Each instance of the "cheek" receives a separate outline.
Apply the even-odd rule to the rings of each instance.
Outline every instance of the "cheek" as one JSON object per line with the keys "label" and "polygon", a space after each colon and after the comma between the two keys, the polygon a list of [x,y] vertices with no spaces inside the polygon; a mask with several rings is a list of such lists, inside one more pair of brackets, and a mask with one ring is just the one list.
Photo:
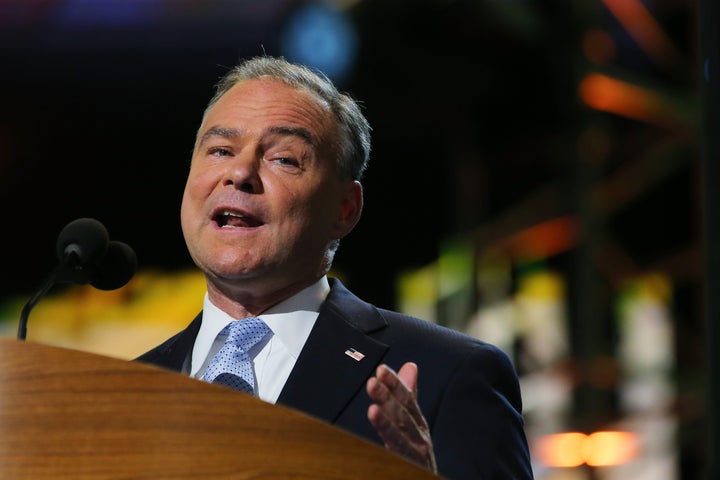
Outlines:
{"label": "cheek", "polygon": [[183,196],[181,203],[180,213],[181,221],[181,225],[184,231],[189,227],[192,216],[192,202],[190,201],[188,192],[186,191]]}
{"label": "cheek", "polygon": [[209,186],[210,182],[204,182],[202,178],[191,173],[188,178],[182,197],[180,210],[181,216],[181,222],[183,229],[188,229],[192,224],[201,220],[201,215],[204,201],[212,190]]}
{"label": "cheek", "polygon": [[297,206],[296,211],[292,213],[297,215],[304,227],[310,229],[309,234],[314,237],[316,236],[324,239],[331,234],[335,211],[334,199],[326,195],[315,195],[310,198],[306,198]]}
{"label": "cheek", "polygon": [[[313,226],[319,215],[319,210],[322,206],[313,195],[309,195],[300,190],[284,190],[282,194],[282,200],[275,203],[275,209],[281,219],[279,226],[284,231],[280,235],[281,238],[290,239],[297,239],[307,237],[309,233],[315,229]],[[274,198],[279,200],[279,196]]]}
{"label": "cheek", "polygon": [[196,189],[192,183],[193,182],[189,179],[185,187],[183,194],[181,205],[181,212],[183,223],[186,219],[186,215],[196,208]]}
{"label": "cheek", "polygon": [[187,192],[183,197],[180,210],[180,221],[181,227],[185,241],[192,255],[193,252],[199,226],[197,222],[199,218],[196,208],[189,199]]}
{"label": "cheek", "polygon": [[183,195],[183,205],[187,202],[189,207],[199,208],[201,203],[211,194],[217,182],[216,175],[213,175],[213,171],[208,169],[201,171],[202,170],[191,169],[188,176]]}

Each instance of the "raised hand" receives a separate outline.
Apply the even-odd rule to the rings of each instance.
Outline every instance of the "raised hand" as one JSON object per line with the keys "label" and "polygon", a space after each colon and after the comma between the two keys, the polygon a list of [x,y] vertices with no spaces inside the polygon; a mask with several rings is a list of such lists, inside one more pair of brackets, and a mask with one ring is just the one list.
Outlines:
{"label": "raised hand", "polygon": [[437,468],[429,428],[417,402],[417,386],[418,368],[415,363],[408,362],[396,373],[386,365],[380,365],[376,371],[376,375],[368,380],[366,387],[372,403],[368,410],[368,419],[381,437],[387,449],[401,455],[437,474]]}

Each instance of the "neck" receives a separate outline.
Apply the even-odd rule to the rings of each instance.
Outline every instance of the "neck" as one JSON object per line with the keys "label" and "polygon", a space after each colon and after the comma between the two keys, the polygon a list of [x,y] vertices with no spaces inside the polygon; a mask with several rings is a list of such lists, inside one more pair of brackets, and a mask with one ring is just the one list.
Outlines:
{"label": "neck", "polygon": [[255,286],[251,286],[234,284],[230,285],[222,284],[206,279],[209,299],[216,306],[232,317],[238,319],[257,316],[276,304],[285,300],[316,282],[320,277],[287,285],[279,289],[260,289]]}

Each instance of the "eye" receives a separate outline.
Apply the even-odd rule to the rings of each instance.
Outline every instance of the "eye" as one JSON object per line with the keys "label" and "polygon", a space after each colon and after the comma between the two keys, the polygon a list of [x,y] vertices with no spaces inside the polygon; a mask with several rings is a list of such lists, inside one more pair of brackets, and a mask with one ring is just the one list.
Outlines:
{"label": "eye", "polygon": [[273,161],[281,165],[297,167],[301,164],[295,159],[290,157],[278,157],[273,159]]}
{"label": "eye", "polygon": [[275,155],[269,155],[264,159],[274,165],[282,168],[286,170],[292,170],[290,171],[298,170],[302,168],[302,162],[295,156],[285,156],[281,154]]}
{"label": "eye", "polygon": [[223,157],[228,156],[232,156],[232,151],[224,147],[212,147],[208,149],[207,154],[212,156]]}

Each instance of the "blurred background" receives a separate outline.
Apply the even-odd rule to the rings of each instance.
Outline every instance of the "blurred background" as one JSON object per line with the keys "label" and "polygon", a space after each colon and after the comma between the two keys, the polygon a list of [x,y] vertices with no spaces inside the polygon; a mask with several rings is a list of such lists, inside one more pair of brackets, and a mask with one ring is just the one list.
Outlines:
{"label": "blurred background", "polygon": [[[703,61],[703,47],[717,56],[717,9],[693,0],[263,0],[0,0],[0,196],[4,258],[0,286],[0,327],[4,336],[14,337],[21,308],[56,263],[55,242],[61,227],[79,217],[93,217],[106,224],[111,238],[129,243],[137,252],[140,270],[125,288],[103,292],[88,286],[56,286],[31,313],[27,339],[130,360],[186,325],[201,308],[204,283],[187,255],[179,225],[179,207],[195,134],[203,110],[219,77],[242,58],[267,53],[320,68],[361,102],[374,130],[372,161],[364,181],[366,205],[362,221],[339,249],[333,271],[358,295],[379,306],[400,310],[471,334],[500,346],[511,356],[520,374],[528,436],[537,480],[607,479],[664,480],[707,478],[713,422],[706,414],[712,362],[708,357],[707,286],[704,219],[716,212],[709,189],[713,169],[702,158],[718,108],[716,92],[703,96],[703,82],[717,63]],[[708,29],[712,45],[700,41]]]}

